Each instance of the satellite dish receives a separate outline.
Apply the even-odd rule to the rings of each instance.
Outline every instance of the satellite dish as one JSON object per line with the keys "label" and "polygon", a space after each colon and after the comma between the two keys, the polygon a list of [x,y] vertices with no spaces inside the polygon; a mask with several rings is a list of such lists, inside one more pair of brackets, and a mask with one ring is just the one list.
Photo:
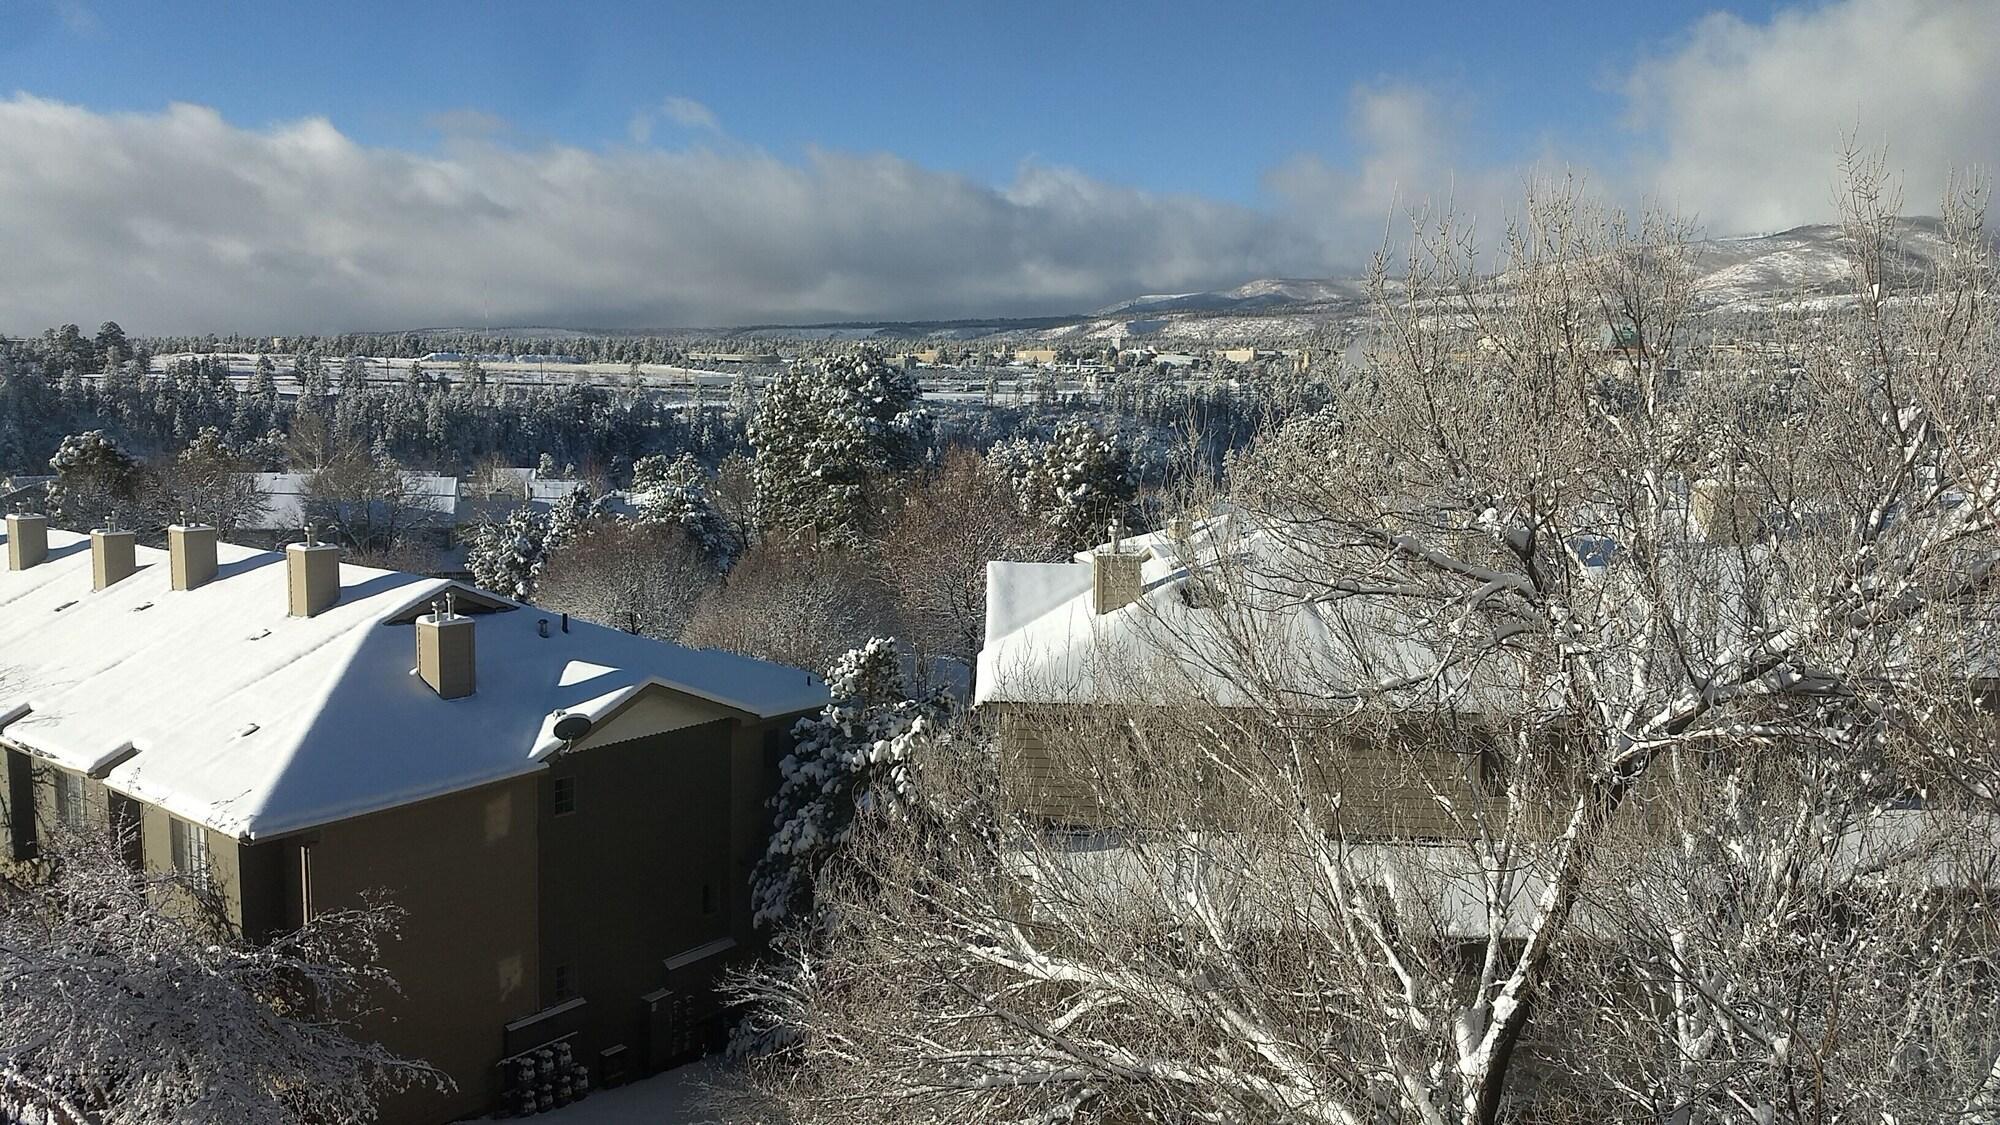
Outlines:
{"label": "satellite dish", "polygon": [[592,720],[583,714],[565,714],[556,720],[553,729],[555,735],[567,742],[573,742],[588,734],[592,726]]}

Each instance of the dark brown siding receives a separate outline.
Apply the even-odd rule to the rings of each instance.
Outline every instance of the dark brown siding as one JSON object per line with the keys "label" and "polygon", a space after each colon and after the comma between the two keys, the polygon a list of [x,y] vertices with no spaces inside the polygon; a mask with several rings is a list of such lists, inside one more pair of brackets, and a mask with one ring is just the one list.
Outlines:
{"label": "dark brown siding", "polygon": [[[666,983],[664,959],[731,933],[730,901],[735,895],[731,844],[736,719],[720,719],[668,732],[589,748],[555,761],[539,783],[542,960],[539,977],[540,1006],[548,1008],[568,998],[557,994],[557,970],[563,968],[571,995],[587,1000],[586,1033],[578,1054],[593,1064],[600,1050],[623,1044],[632,1060],[647,1058],[648,1005],[641,999]],[[570,793],[574,811],[559,814],[555,805],[559,789]]]}

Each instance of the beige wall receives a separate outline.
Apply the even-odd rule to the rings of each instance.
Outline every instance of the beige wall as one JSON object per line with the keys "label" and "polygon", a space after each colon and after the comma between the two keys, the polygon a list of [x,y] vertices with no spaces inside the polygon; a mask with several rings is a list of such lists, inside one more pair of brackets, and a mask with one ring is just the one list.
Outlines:
{"label": "beige wall", "polygon": [[[1408,838],[1455,837],[1466,830],[1436,797],[1445,794],[1462,814],[1481,798],[1478,757],[1469,732],[1461,739],[1439,736],[1410,745],[1393,745],[1358,735],[1326,750],[1316,764],[1316,780],[1326,793],[1339,793],[1343,829],[1363,835]],[[1040,707],[990,703],[987,708],[997,720],[1002,767],[1018,807],[1054,821],[1086,825],[1104,823],[1088,773],[1095,763],[1074,761],[1064,748],[1077,736],[1064,731],[1069,705]],[[1087,736],[1097,745],[1102,731]]]}
{"label": "beige wall", "polygon": [[[414,1094],[393,1098],[383,1107],[385,1122],[440,1122],[490,1110],[496,1096],[504,1024],[538,1010],[537,777],[532,775],[329,825],[289,843],[308,847],[313,908],[318,912],[357,905],[365,892],[380,888],[407,911],[400,939],[384,947],[383,964],[401,985],[402,995],[381,997],[382,1013],[365,1021],[364,1031],[396,1051],[421,1057],[454,1077],[460,1087],[454,1095]],[[255,846],[281,848],[285,840]]]}
{"label": "beige wall", "polygon": [[[755,948],[747,882],[770,829],[769,797],[795,715],[767,722],[691,697],[659,688],[642,694],[543,772],[254,844],[206,831],[214,876],[234,925],[254,941],[299,924],[308,898],[317,912],[358,905],[366,891],[380,889],[407,911],[400,939],[384,945],[383,965],[402,986],[402,994],[378,997],[381,1012],[364,1020],[362,1034],[451,1074],[460,1087],[454,1095],[405,1094],[384,1104],[385,1122],[448,1122],[494,1108],[506,1025],[553,1006],[553,964],[571,964],[576,989],[587,1001],[579,1059],[594,1065],[596,1047],[628,1041],[634,1072],[644,1070],[650,1015],[640,997],[662,987],[705,989],[714,967],[706,964],[669,977],[664,960],[720,938],[735,937],[741,952]],[[137,812],[145,865],[157,871],[171,865],[170,817],[164,809],[141,805]],[[55,816],[53,766],[24,758],[34,778],[34,803],[43,820]],[[577,784],[577,812],[556,818],[550,808],[553,783],[561,776]],[[112,795],[101,782],[85,781],[93,825],[109,824]]]}

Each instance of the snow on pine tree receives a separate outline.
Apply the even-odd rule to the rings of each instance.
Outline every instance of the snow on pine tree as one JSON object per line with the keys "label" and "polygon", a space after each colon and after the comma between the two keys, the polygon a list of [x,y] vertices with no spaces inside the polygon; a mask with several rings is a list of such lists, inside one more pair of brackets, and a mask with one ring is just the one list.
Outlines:
{"label": "snow on pine tree", "polygon": [[602,518],[607,512],[608,496],[594,492],[588,485],[580,485],[552,503],[546,520],[543,544],[544,554],[552,553],[573,542],[592,521]]}
{"label": "snow on pine tree", "polygon": [[49,464],[56,478],[48,486],[46,500],[49,514],[58,525],[79,530],[100,525],[107,516],[131,519],[140,481],[140,467],[101,429],[64,437]]}
{"label": "snow on pine tree", "polygon": [[645,456],[634,463],[631,493],[639,524],[680,527],[719,565],[726,568],[738,552],[738,544],[726,520],[722,516],[710,492],[710,475],[693,453],[683,452],[677,459],[659,455]]}
{"label": "snow on pine tree", "polygon": [[1015,441],[996,449],[994,456],[1008,474],[1024,510],[1049,522],[1063,546],[1082,547],[1099,542],[1111,521],[1123,518],[1137,496],[1138,478],[1130,448],[1119,433],[1103,434],[1082,418],[1070,418],[1061,423],[1046,442]]}
{"label": "snow on pine tree", "polygon": [[752,876],[753,921],[760,926],[778,926],[797,920],[810,899],[813,883],[850,831],[857,816],[899,809],[910,794],[912,751],[937,734],[945,705],[941,696],[908,699],[895,639],[876,638],[842,656],[827,674],[832,700],[817,716],[801,720],[793,730],[798,743],[780,764],[781,786],[770,802],[775,811],[773,835]]}
{"label": "snow on pine tree", "polygon": [[358,1037],[352,1021],[396,983],[378,964],[382,943],[393,939],[401,911],[377,901],[356,909],[318,911],[302,926],[256,946],[232,935],[221,900],[204,880],[180,872],[132,868],[111,837],[72,835],[57,830],[44,847],[45,878],[0,883],[0,1121],[97,1125],[226,1122],[262,1125],[375,1120],[381,1096],[415,1086],[450,1090],[450,1080],[431,1067]]}
{"label": "snow on pine tree", "polygon": [[547,558],[548,518],[531,507],[524,506],[515,510],[501,524],[488,523],[477,529],[467,560],[468,568],[478,586],[521,601],[531,601],[542,568]]}
{"label": "snow on pine tree", "polygon": [[875,351],[833,358],[818,366],[798,366],[772,379],[746,429],[754,454],[758,520],[765,532],[786,535],[814,534],[837,539],[859,534],[865,517],[864,486],[868,473],[909,463],[916,451],[924,418],[916,407],[920,393],[913,376],[887,365]]}

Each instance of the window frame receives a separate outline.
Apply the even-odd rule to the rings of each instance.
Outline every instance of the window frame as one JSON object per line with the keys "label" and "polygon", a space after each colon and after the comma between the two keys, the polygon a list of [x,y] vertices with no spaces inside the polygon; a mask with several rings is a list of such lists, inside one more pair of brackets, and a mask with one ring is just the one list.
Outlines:
{"label": "window frame", "polygon": [[199,823],[169,815],[170,860],[174,869],[205,887],[213,885],[213,854],[207,839],[207,829]]}
{"label": "window frame", "polygon": [[57,824],[69,831],[80,832],[87,827],[87,791],[82,775],[65,769],[56,769],[54,780],[54,801]]}
{"label": "window frame", "polygon": [[551,800],[551,815],[557,817],[573,815],[577,810],[575,775],[552,777]]}

